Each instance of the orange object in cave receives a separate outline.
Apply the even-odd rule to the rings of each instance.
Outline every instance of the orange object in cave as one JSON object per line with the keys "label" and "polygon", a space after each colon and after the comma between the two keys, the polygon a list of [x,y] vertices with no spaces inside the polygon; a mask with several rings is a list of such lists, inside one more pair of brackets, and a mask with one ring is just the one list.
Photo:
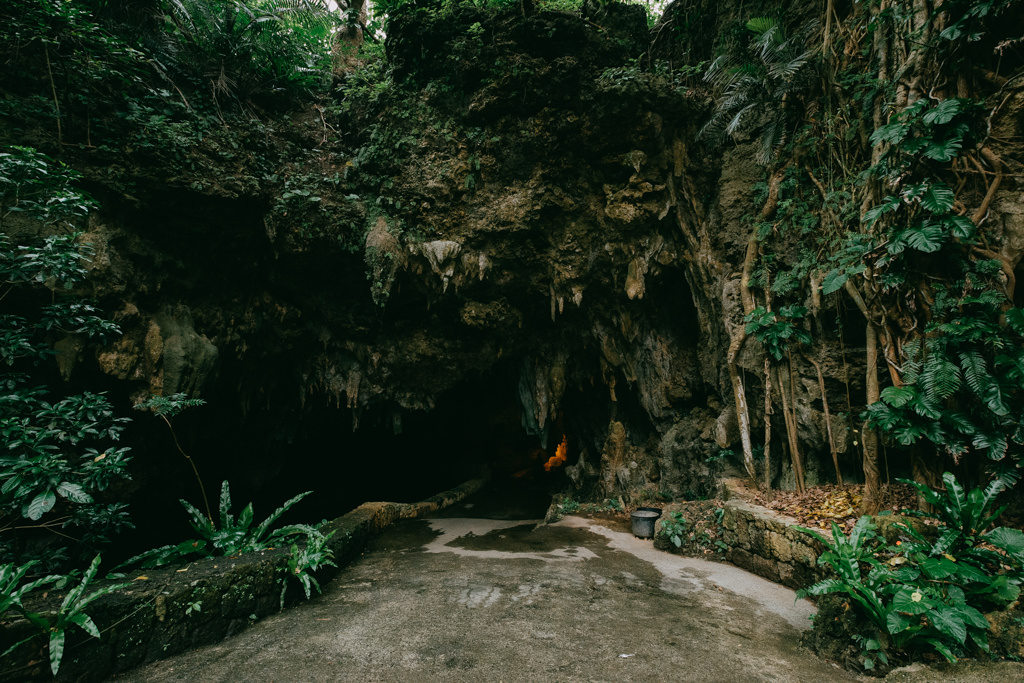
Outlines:
{"label": "orange object in cave", "polygon": [[554,468],[560,466],[566,462],[567,458],[567,437],[563,436],[561,443],[557,446],[555,455],[548,459],[548,460],[544,465],[544,469],[549,472]]}

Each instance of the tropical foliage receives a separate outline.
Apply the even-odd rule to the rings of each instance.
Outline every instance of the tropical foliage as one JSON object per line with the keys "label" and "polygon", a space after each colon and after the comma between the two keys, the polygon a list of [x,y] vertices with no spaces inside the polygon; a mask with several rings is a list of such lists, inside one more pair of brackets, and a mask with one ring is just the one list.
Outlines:
{"label": "tropical foliage", "polygon": [[94,304],[74,294],[72,288],[86,276],[89,250],[74,231],[93,201],[75,188],[76,174],[30,148],[10,148],[0,151],[0,241],[0,294],[5,302],[5,312],[0,315],[0,385],[0,432],[5,446],[0,454],[0,560],[24,562],[34,556],[54,568],[66,560],[91,557],[99,546],[130,525],[124,503],[102,502],[97,497],[114,482],[127,477],[128,448],[116,446],[127,419],[117,416],[106,397],[90,392],[60,396],[39,381],[35,368],[54,357],[53,343],[60,339],[107,339],[118,333],[117,326],[100,316]]}
{"label": "tropical foliage", "polygon": [[245,107],[256,97],[296,88],[308,90],[318,86],[329,71],[331,35],[337,19],[323,0],[166,0],[162,5],[165,31],[160,37],[158,53],[174,71],[207,90],[218,105],[227,99]]}
{"label": "tropical foliage", "polygon": [[[797,340],[805,350],[818,347],[830,354],[845,354],[845,307],[863,316],[867,366],[862,397],[852,394],[847,376],[844,400],[861,448],[866,482],[865,512],[877,511],[883,447],[890,445],[889,462],[897,472],[909,471],[911,458],[935,480],[940,471],[969,462],[1013,482],[1024,455],[1024,377],[1021,370],[1024,316],[1014,304],[1015,272],[1005,256],[989,245],[1003,237],[986,222],[1004,177],[1003,142],[991,135],[1001,96],[993,88],[1004,76],[969,87],[964,74],[980,66],[1019,77],[1020,60],[1000,60],[1020,39],[1003,19],[1020,8],[1021,2],[962,1],[944,4],[935,14],[916,12],[917,3],[861,4],[842,16],[828,12],[822,23],[783,16],[751,18],[720,37],[720,54],[705,73],[716,103],[701,135],[709,142],[742,133],[757,138],[756,149],[767,176],[749,213],[750,245],[743,273],[745,332],[762,342],[769,357],[780,362]],[[779,373],[765,366],[765,392],[779,392]],[[784,408],[790,453],[798,452],[789,411]],[[828,404],[830,391],[817,365],[822,402]],[[744,335],[734,336],[730,357],[737,357]],[[737,410],[746,411],[746,399],[737,392]],[[806,307],[807,317],[783,314]],[[835,328],[823,311],[836,310]],[[855,36],[872,35],[870,44]]]}
{"label": "tropical foliage", "polygon": [[995,525],[1001,511],[993,507],[997,494],[1006,487],[1004,481],[994,480],[986,487],[965,492],[950,472],[943,475],[944,490],[936,491],[915,483],[935,512],[928,514],[939,523],[934,527],[917,527],[899,523],[900,540],[890,546],[877,533],[871,517],[861,517],[847,538],[833,522],[831,539],[811,529],[800,529],[820,541],[828,550],[819,557],[819,563],[829,567],[834,575],[802,591],[799,595],[843,594],[875,627],[875,632],[862,634],[863,649],[862,664],[867,670],[919,651],[933,650],[952,662],[959,657],[988,650],[987,632],[990,626],[983,612],[1009,605],[1019,597],[1024,576],[1024,532]]}
{"label": "tropical foliage", "polygon": [[701,131],[701,136],[711,139],[719,139],[759,125],[761,129],[758,138],[758,162],[767,163],[776,157],[783,145],[794,130],[798,117],[794,112],[797,93],[809,91],[812,81],[808,68],[815,51],[808,47],[808,39],[815,27],[810,25],[790,37],[778,18],[758,17],[747,21],[748,40],[723,53],[708,66],[704,78],[721,94],[713,112]]}
{"label": "tropical foliage", "polygon": [[314,527],[303,524],[294,524],[272,529],[275,522],[286,512],[311,492],[306,492],[291,498],[260,523],[254,526],[254,512],[252,503],[247,504],[237,517],[231,512],[230,484],[225,480],[222,485],[219,501],[219,515],[215,521],[187,501],[180,501],[190,517],[190,524],[198,537],[177,544],[169,545],[145,552],[126,561],[122,566],[136,566],[145,568],[186,561],[191,558],[200,557],[236,555],[275,547],[294,538],[320,540],[323,535]]}

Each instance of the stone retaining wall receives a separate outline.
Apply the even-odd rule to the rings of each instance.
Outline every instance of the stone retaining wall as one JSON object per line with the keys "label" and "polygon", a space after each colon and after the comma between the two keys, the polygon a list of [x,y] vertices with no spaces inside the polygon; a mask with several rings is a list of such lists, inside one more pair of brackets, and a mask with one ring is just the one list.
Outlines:
{"label": "stone retaining wall", "polygon": [[[181,568],[164,568],[132,572],[126,578],[132,585],[96,600],[87,611],[102,633],[99,640],[87,636],[76,627],[67,630],[68,641],[57,680],[98,681],[141,664],[226,638],[280,609],[283,584],[286,604],[304,597],[300,584],[286,576],[287,549],[277,549],[230,558],[205,558]],[[335,532],[329,541],[339,568],[358,556],[372,537],[398,519],[419,517],[456,503],[483,487],[486,475],[415,504],[380,502],[366,503],[321,527],[323,533]],[[0,661],[0,681],[51,680],[44,640],[36,636]],[[0,624],[0,651],[38,632],[23,620]],[[43,613],[57,609],[62,595],[52,595],[42,603],[29,608]],[[321,583],[333,577],[339,569],[330,568],[316,574]]]}
{"label": "stone retaining wall", "polygon": [[729,547],[725,559],[742,568],[772,581],[796,589],[805,588],[824,577],[823,570],[817,566],[817,558],[821,551],[821,544],[792,527],[799,522],[793,518],[782,515],[740,499],[729,499],[724,504],[724,512],[722,518],[723,540]]}
{"label": "stone retaining wall", "polygon": [[[724,512],[722,517],[723,541],[729,548],[725,558],[739,567],[773,581],[795,589],[806,588],[818,581],[834,575],[829,567],[817,566],[817,558],[825,549],[821,543],[794,528],[799,522],[795,519],[751,502],[747,490],[739,479],[726,479],[721,482]],[[905,534],[899,525],[913,526],[919,533],[926,536],[934,534],[935,529],[924,524],[918,518],[884,513],[872,519],[877,533],[889,543],[894,543]],[[832,533],[828,530],[818,530],[828,539]]]}
{"label": "stone retaining wall", "polygon": [[826,569],[817,566],[817,558],[824,549],[820,543],[794,528],[799,522],[795,519],[751,502],[741,481],[737,479],[721,480],[724,511],[722,517],[723,541],[729,548],[726,552],[726,559],[739,567],[777,583],[796,589],[805,588],[826,576]]}

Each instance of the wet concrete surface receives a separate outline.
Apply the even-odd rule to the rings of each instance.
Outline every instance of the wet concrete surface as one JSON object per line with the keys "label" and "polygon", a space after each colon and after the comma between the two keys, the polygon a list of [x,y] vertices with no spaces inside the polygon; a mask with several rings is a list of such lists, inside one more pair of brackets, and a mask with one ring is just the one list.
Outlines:
{"label": "wet concrete surface", "polygon": [[574,516],[551,526],[538,526],[536,520],[443,517],[397,523],[374,541],[365,554],[325,587],[323,596],[261,622],[222,643],[170,658],[118,677],[128,681],[845,681],[859,679],[797,647],[799,631],[808,627],[813,606],[796,600],[793,592],[729,565],[676,556],[654,550],[651,542]]}

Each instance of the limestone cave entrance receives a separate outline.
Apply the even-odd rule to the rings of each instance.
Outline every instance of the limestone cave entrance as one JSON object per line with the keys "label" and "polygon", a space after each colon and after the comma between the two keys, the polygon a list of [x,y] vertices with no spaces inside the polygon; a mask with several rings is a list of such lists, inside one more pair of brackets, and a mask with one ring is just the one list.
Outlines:
{"label": "limestone cave entrance", "polygon": [[[282,519],[282,523],[313,522],[336,517],[367,501],[415,502],[458,485],[487,468],[492,476],[485,509],[477,509],[478,514],[512,518],[542,518],[553,495],[567,487],[566,466],[578,461],[581,436],[573,433],[571,415],[583,413],[581,396],[568,392],[554,418],[547,421],[543,434],[529,432],[518,388],[522,362],[499,363],[489,375],[457,385],[441,396],[431,411],[403,411],[392,406],[367,408],[360,413],[354,430],[353,411],[320,398],[307,400],[304,407],[281,408],[279,402],[269,400],[268,407],[243,413],[225,407],[238,404],[226,395],[208,397],[208,405],[175,418],[176,430],[183,449],[195,459],[215,515],[221,481],[230,479],[234,513],[252,501],[258,522],[289,498],[304,491],[313,492]],[[138,531],[125,537],[125,553],[192,537],[179,498],[200,506],[199,487],[186,461],[180,456],[163,424],[155,420],[135,420],[133,441],[142,469],[133,483],[137,486],[133,514]]]}

